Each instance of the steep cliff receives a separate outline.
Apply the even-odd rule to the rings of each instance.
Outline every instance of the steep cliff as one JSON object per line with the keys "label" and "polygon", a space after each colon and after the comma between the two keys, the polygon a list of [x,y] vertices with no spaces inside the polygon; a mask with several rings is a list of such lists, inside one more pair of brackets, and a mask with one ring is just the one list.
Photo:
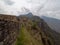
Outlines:
{"label": "steep cliff", "polygon": [[16,17],[15,16],[11,16],[5,15],[0,14],[0,45],[13,45],[15,43],[18,32],[19,28],[19,24]]}

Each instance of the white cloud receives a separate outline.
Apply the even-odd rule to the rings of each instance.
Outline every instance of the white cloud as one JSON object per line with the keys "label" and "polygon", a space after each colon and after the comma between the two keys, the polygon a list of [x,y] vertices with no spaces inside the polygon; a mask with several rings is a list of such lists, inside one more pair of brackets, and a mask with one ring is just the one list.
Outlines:
{"label": "white cloud", "polygon": [[[9,1],[8,0],[0,0],[0,9],[4,10],[1,12],[0,13],[4,13],[4,14],[6,13],[6,14],[14,14],[14,15],[17,14],[17,11],[20,11],[21,12],[21,8],[24,7],[32,11],[31,12],[35,10],[35,8],[36,8],[41,5],[40,4],[42,4],[44,1],[41,1],[41,0],[9,0]],[[9,5],[10,4],[13,2],[15,3],[13,5]],[[3,12],[3,11],[5,11],[5,12]],[[7,4],[8,4],[8,5]]]}
{"label": "white cloud", "polygon": [[[22,11],[22,7],[24,7],[30,10],[34,14],[41,16],[41,15],[50,16],[50,17],[58,18],[59,19],[60,16],[59,15],[60,14],[60,6],[59,5],[60,5],[60,0],[9,0],[9,1],[8,0],[0,0],[0,13],[3,13],[3,14],[11,14],[12,15],[13,14],[13,15],[18,15],[18,12],[24,12]],[[43,7],[42,10],[41,7]],[[52,15],[55,15],[55,16]],[[10,5],[11,4],[11,5]],[[42,6],[43,5],[43,6]],[[58,13],[59,12],[59,13]],[[20,13],[19,13],[20,14]],[[46,14],[46,15],[45,14]],[[56,17],[55,17],[56,16]]]}
{"label": "white cloud", "polygon": [[2,1],[7,5],[11,5],[15,3],[11,0],[0,0]]}

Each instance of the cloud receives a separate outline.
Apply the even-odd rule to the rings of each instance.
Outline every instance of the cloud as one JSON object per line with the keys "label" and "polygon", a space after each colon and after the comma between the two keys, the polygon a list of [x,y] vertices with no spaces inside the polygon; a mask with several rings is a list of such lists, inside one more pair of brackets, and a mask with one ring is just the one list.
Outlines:
{"label": "cloud", "polygon": [[[48,16],[49,17],[60,19],[60,18],[59,18],[60,16],[59,15],[60,15],[60,6],[59,6],[60,5],[60,0],[48,0],[47,2],[41,10],[37,8],[36,8],[37,10],[35,10],[36,12],[32,12],[38,16]],[[41,8],[40,6],[39,8]],[[38,10],[38,11],[37,10]]]}
{"label": "cloud", "polygon": [[2,9],[0,9],[0,13],[3,13],[5,11]]}
{"label": "cloud", "polygon": [[13,5],[15,3],[13,1],[9,0],[2,0],[5,4],[9,5]]}
{"label": "cloud", "polygon": [[17,14],[16,10],[18,9],[15,9],[12,5],[14,4],[11,5],[7,4],[6,5],[4,1],[0,0],[0,14],[8,14],[13,15],[17,15]]}
{"label": "cloud", "polygon": [[[20,13],[17,12],[23,12],[22,9],[24,7],[28,9],[34,14],[38,16],[42,16],[43,15],[52,17],[59,18],[60,12],[60,5],[59,7],[60,3],[60,0],[0,0],[0,13],[7,14],[15,15],[19,15]],[[42,7],[44,8],[41,8]],[[38,10],[38,11],[37,12],[37,10]],[[58,14],[58,12],[59,12],[59,13]],[[54,15],[54,16],[53,17],[53,15]]]}

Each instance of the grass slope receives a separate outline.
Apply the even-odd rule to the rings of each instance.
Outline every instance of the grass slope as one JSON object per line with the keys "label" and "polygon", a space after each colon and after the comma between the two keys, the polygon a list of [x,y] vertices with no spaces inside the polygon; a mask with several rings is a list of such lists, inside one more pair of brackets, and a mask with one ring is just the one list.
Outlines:
{"label": "grass slope", "polygon": [[22,29],[19,31],[19,36],[17,38],[16,45],[43,45],[42,42],[38,42],[37,40],[33,38],[24,26],[20,28]]}

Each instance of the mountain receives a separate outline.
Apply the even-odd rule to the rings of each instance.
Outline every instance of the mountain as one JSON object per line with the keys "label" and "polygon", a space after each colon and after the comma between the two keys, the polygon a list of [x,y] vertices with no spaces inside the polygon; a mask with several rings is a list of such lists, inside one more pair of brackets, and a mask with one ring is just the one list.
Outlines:
{"label": "mountain", "polygon": [[[48,35],[43,30],[42,28],[45,28],[40,26],[41,21],[43,21],[40,18],[38,18],[38,16],[34,16],[30,18],[25,15],[25,16],[20,16],[19,19],[20,20],[20,27],[21,29],[20,29],[20,32],[18,38],[17,38],[17,42],[16,45],[54,45],[54,40],[53,40],[53,37],[51,37],[51,35],[48,33]],[[37,20],[34,19],[37,19]],[[37,21],[38,20],[38,21]],[[43,25],[42,26],[43,26]],[[20,42],[20,43],[19,43]]]}
{"label": "mountain", "polygon": [[34,16],[33,15],[30,11],[29,13],[20,15],[21,16],[25,16],[30,18]]}
{"label": "mountain", "polygon": [[[21,44],[19,45],[60,45],[59,41],[60,43],[60,34],[55,31],[49,27],[47,23],[42,19],[40,17],[36,16],[28,17],[31,15],[27,16],[28,15],[21,16],[21,15],[18,17],[20,22],[21,27],[20,25],[21,29],[19,34],[21,35],[19,37],[18,35],[17,43],[18,44],[17,45]],[[20,43],[18,43],[18,42],[22,42]]]}
{"label": "mountain", "polygon": [[2,14],[4,15],[0,14],[0,44],[3,45],[60,45],[60,33],[57,33],[57,32],[50,28],[44,20],[37,16],[31,16],[31,17],[26,15],[20,16],[22,15],[18,16],[14,16],[6,15]]}
{"label": "mountain", "polygon": [[45,21],[51,28],[57,32],[59,32],[60,34],[60,20],[58,19],[47,17],[46,16],[42,16],[42,17]]}

